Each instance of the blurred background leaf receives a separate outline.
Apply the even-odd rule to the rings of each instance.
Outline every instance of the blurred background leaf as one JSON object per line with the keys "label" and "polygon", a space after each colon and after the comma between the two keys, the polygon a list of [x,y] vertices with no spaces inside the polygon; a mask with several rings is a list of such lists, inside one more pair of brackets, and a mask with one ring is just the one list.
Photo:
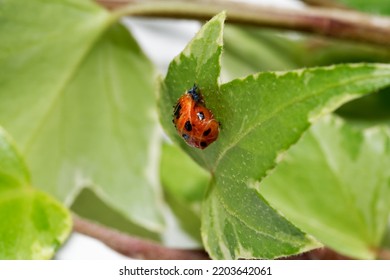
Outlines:
{"label": "blurred background leaf", "polygon": [[0,61],[2,89],[0,93],[0,121],[14,136],[31,169],[33,183],[69,205],[82,188],[88,186],[106,203],[134,223],[153,231],[163,231],[162,206],[162,193],[158,180],[158,173],[160,141],[155,103],[154,68],[142,52],[128,30],[119,24],[108,27],[118,19],[93,2],[85,0],[57,0],[43,4],[39,1],[17,1],[3,1],[0,29],[0,36],[8,39],[1,41]]}
{"label": "blurred background leaf", "polygon": [[64,243],[70,232],[72,227],[71,218],[68,210],[50,196],[30,186],[30,182],[29,173],[22,159],[16,149],[12,141],[2,128],[0,128],[0,241],[0,259],[48,259],[52,257],[57,249]]}
{"label": "blurred background leaf", "polygon": [[201,202],[204,197],[205,192],[211,178],[210,174],[196,163],[182,150],[177,145],[164,144],[161,162],[161,181],[167,193],[169,193],[187,204],[195,204]]}
{"label": "blurred background leaf", "polygon": [[283,160],[270,175],[260,183],[258,190],[275,208],[279,210],[292,222],[319,240],[325,245],[353,258],[371,259],[376,258],[381,250],[381,242],[385,237],[390,211],[390,132],[387,126],[373,128],[365,130],[359,130],[353,127],[337,118],[328,116],[311,127],[294,147],[289,150]]}
{"label": "blurred background leaf", "polygon": [[[390,50],[385,47],[371,45],[306,35],[301,33],[276,31],[271,29],[266,29],[227,24],[225,28],[224,37],[225,45],[222,60],[223,65],[222,78],[226,81],[261,71],[283,71],[307,67],[331,65],[344,63],[369,62],[390,63]],[[371,125],[377,123],[386,123],[390,118],[390,88],[383,88],[372,94],[349,102],[337,110],[337,114],[352,121],[358,125]]]}
{"label": "blurred background leaf", "polygon": [[177,219],[180,226],[198,242],[199,246],[202,246],[200,235],[200,224],[201,226],[200,215],[201,205],[207,188],[210,182],[211,177],[209,173],[197,164],[178,146],[169,144],[164,144],[162,149],[161,168],[161,181],[165,191],[165,197]]}

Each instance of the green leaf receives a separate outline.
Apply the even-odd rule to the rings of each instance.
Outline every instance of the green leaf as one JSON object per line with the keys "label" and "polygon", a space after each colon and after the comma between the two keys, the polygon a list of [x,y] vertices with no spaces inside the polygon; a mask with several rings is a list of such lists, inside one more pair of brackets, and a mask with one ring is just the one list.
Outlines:
{"label": "green leaf", "polygon": [[337,114],[349,120],[361,123],[369,123],[370,125],[375,124],[382,123],[386,124],[390,118],[390,87],[387,87],[374,94],[368,95],[348,103],[343,106],[337,110]]}
{"label": "green leaf", "polygon": [[164,188],[168,193],[186,203],[193,203],[201,201],[203,199],[205,191],[210,181],[210,174],[198,165],[182,150],[178,146],[165,144],[163,145],[161,163],[161,181]]}
{"label": "green leaf", "polygon": [[[362,94],[371,92],[390,83],[390,67],[386,65],[370,65],[360,64],[308,69],[283,73],[262,73],[233,81],[221,87],[221,94],[225,97],[220,103],[227,110],[215,112],[222,124],[221,138],[214,147],[218,151],[210,154],[211,165],[216,167],[212,171],[215,175],[214,187],[206,203],[203,221],[208,221],[204,229],[210,241],[210,235],[221,236],[229,223],[235,233],[233,237],[224,239],[218,241],[211,239],[210,248],[217,257],[231,257],[250,256],[251,252],[256,257],[267,258],[300,252],[305,249],[303,235],[293,230],[275,214],[270,214],[270,208],[253,189],[257,184],[277,162],[284,151],[299,138],[312,122],[322,115],[333,110],[343,103]],[[265,247],[261,240],[270,238],[274,240],[266,242],[268,251],[255,251]],[[264,236],[248,241],[246,236],[254,236],[255,234]],[[236,240],[233,246],[232,238]],[[292,241],[291,236],[296,237]]]}
{"label": "green leaf", "polygon": [[[359,62],[380,62],[385,63],[390,61],[390,54],[387,48],[375,47],[365,44],[360,44],[310,36],[306,36],[302,34],[293,36],[289,33],[277,31],[244,26],[238,26],[226,25],[224,33],[224,39],[225,45],[222,60],[223,69],[221,77],[225,80],[227,76],[232,78],[239,77],[260,71],[265,71],[288,70],[303,67],[324,66],[333,64]],[[357,122],[367,122],[374,123],[386,122],[390,117],[390,94],[388,94],[389,88],[385,88],[377,94],[372,94],[348,103],[340,108],[337,113],[345,118],[352,119]]]}
{"label": "green leaf", "polygon": [[337,118],[331,117],[326,117],[305,133],[296,146],[292,147],[271,175],[266,178],[258,187],[261,194],[277,209],[281,211],[291,221],[326,245],[341,253],[357,258],[370,259],[377,257],[381,243],[387,228],[390,211],[390,134],[388,127],[376,127],[364,130],[359,130]]}
{"label": "green leaf", "polygon": [[167,220],[169,223],[163,236],[164,238],[164,243],[169,247],[194,248],[202,248],[202,240],[200,234],[201,223],[200,214],[200,203],[189,202],[183,201],[181,197],[170,193],[166,193],[164,198],[169,206],[170,211],[166,213]]}
{"label": "green leaf", "polygon": [[160,120],[163,126],[170,136],[173,136],[177,143],[180,143],[182,147],[186,146],[176,132],[172,122],[173,106],[175,105],[179,97],[196,83],[202,87],[202,93],[206,100],[213,99],[218,91],[218,82],[220,70],[220,57],[222,50],[222,23],[225,18],[225,13],[221,13],[207,23],[192,41],[187,46],[171,63],[169,67],[165,82],[161,83],[159,106],[160,111]]}
{"label": "green leaf", "polygon": [[31,187],[27,168],[16,150],[14,145],[3,129],[0,128],[0,237],[0,259],[48,259],[52,257],[61,244],[65,241],[71,230],[72,226],[70,214],[64,207],[51,197]]}
{"label": "green leaf", "polygon": [[[258,183],[275,165],[280,159],[283,152],[296,142],[313,121],[348,101],[390,84],[390,66],[377,64],[342,65],[286,72],[267,72],[253,75],[224,84],[219,88],[217,83],[220,70],[221,43],[224,13],[218,15],[206,24],[181,54],[172,61],[167,75],[161,87],[160,115],[162,123],[169,136],[175,141],[202,166],[212,173],[211,185],[202,208],[202,235],[204,244],[212,258],[274,258],[299,253],[319,245],[273,210],[256,190]],[[177,134],[171,122],[172,108],[179,96],[196,81],[205,99],[206,104],[221,124],[220,138],[203,151],[187,146]]]}
{"label": "green leaf", "polygon": [[[162,93],[160,106],[162,122],[169,134],[196,160],[204,167],[212,172],[216,172],[211,182],[211,191],[202,209],[203,213],[202,221],[203,225],[203,240],[209,252],[213,258],[272,257],[276,254],[272,249],[264,248],[250,254],[247,253],[247,244],[252,248],[261,243],[265,245],[268,241],[273,246],[274,239],[257,232],[258,217],[267,212],[268,229],[274,229],[280,231],[279,237],[285,238],[278,246],[282,249],[277,251],[286,254],[296,252],[309,243],[304,234],[279,216],[260,198],[249,189],[241,188],[240,183],[235,179],[235,175],[226,177],[220,173],[229,170],[216,170],[219,165],[216,157],[222,154],[215,149],[223,139],[223,137],[204,151],[199,151],[188,147],[177,134],[171,122],[172,106],[180,95],[195,82],[199,85],[206,102],[214,112],[218,112],[216,116],[222,117],[222,112],[228,108],[223,105],[217,82],[220,70],[220,57],[222,45],[222,31],[225,14],[221,13],[207,23],[187,47],[171,64],[166,78],[162,88]],[[216,239],[224,239],[235,234],[235,231],[244,234],[249,233],[249,235],[239,237],[239,241],[230,239],[227,245],[234,249],[226,254],[221,254],[215,246],[226,246]],[[225,208],[221,206],[220,190],[223,194],[223,199],[229,199],[228,207],[232,206],[234,211],[239,210],[244,206],[247,210],[238,214],[231,212],[222,217]],[[226,223],[225,231],[220,232],[220,225],[211,223],[218,220],[222,223]],[[218,219],[213,217],[215,213],[210,213],[209,207],[218,208]],[[223,121],[221,133],[226,132],[229,127],[229,123]],[[232,201],[232,195],[241,198],[237,201]],[[228,191],[230,187],[235,188],[230,196]],[[245,239],[246,245],[238,244]],[[225,217],[233,220],[229,222]],[[231,109],[229,113],[235,113]]]}
{"label": "green leaf", "polygon": [[193,161],[182,149],[175,145],[164,144],[162,149],[161,166],[161,182],[165,191],[165,198],[182,231],[190,236],[197,243],[201,244],[200,231],[200,205],[210,181],[210,174]]}
{"label": "green leaf", "polygon": [[162,231],[161,202],[161,192],[158,181],[159,147],[158,119],[155,109],[154,69],[127,30],[117,23],[109,27],[117,18],[91,1],[69,0],[58,0],[45,3],[37,0],[27,1],[3,1],[0,28],[0,36],[8,39],[0,42],[0,85],[0,121],[14,136],[30,167],[34,183],[69,205],[84,186],[90,186],[101,199],[132,221],[153,231]]}
{"label": "green leaf", "polygon": [[[383,235],[383,239],[381,243],[381,247],[383,248],[383,252],[385,253],[383,257],[383,259],[389,259],[390,243],[390,219],[387,225],[387,228],[384,234]],[[379,258],[381,258],[381,256],[379,253]]]}
{"label": "green leaf", "polygon": [[160,234],[155,232],[149,231],[142,227],[130,221],[125,216],[114,209],[101,200],[94,191],[88,188],[84,188],[77,197],[74,201],[71,207],[71,211],[76,213],[78,215],[106,226],[131,235],[136,236],[140,236],[150,240],[161,241]]}
{"label": "green leaf", "polygon": [[302,67],[324,66],[342,63],[375,62],[382,62],[386,63],[390,61],[390,54],[387,47],[374,46],[353,42],[334,40],[327,38],[317,37],[301,34],[294,34],[292,37],[290,32],[285,32],[238,25],[226,25],[224,33],[224,54],[222,58],[223,72],[228,76],[239,77],[259,71],[269,71],[290,70]]}
{"label": "green leaf", "polygon": [[386,15],[390,15],[390,6],[388,0],[373,0],[369,1],[363,0],[338,0],[338,3],[339,2],[346,5],[347,7],[356,9],[361,11],[378,14]]}
{"label": "green leaf", "polygon": [[297,38],[292,39],[287,36],[283,36],[283,33],[270,30],[237,25],[226,25],[224,32],[224,54],[222,58],[223,71],[223,75],[234,78],[239,77],[261,71],[268,71],[285,70],[297,68],[299,59],[303,51],[300,45],[300,40]]}
{"label": "green leaf", "polygon": [[0,187],[4,190],[8,189],[13,190],[28,185],[30,181],[30,176],[28,170],[17,151],[9,136],[5,132],[1,127],[0,130]]}
{"label": "green leaf", "polygon": [[155,232],[149,231],[142,227],[130,221],[124,216],[101,200],[91,189],[85,187],[77,197],[71,207],[72,211],[83,217],[130,235],[145,238],[149,240],[153,240],[168,247],[172,247],[193,248],[196,244],[198,248],[201,244],[200,239],[200,219],[198,211],[195,212],[193,205],[187,202],[179,201],[180,197],[176,198],[169,194],[164,194],[164,200],[167,206],[162,213],[167,222],[163,232]]}

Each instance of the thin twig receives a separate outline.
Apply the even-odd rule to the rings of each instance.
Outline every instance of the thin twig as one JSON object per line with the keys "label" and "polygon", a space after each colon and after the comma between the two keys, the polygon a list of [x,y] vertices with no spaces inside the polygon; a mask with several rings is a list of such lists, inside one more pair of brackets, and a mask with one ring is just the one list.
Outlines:
{"label": "thin twig", "polygon": [[209,259],[208,255],[204,250],[188,249],[174,249],[165,247],[153,242],[139,238],[133,237],[115,230],[92,222],[86,219],[80,217],[74,214],[73,217],[74,227],[74,231],[81,233],[99,240],[114,250],[126,256],[137,259],[158,260],[200,260]]}
{"label": "thin twig", "polygon": [[192,19],[209,19],[214,15],[223,10],[227,11],[228,21],[235,23],[255,25],[265,27],[270,27],[288,30],[302,31],[326,36],[336,38],[346,39],[388,46],[390,45],[390,17],[385,17],[366,14],[354,11],[310,7],[300,8],[292,8],[269,6],[258,4],[242,3],[230,1],[211,0],[207,1],[201,0],[174,0],[170,1],[148,0],[95,0],[108,9],[113,9],[119,15],[123,16],[127,15],[134,16],[179,18]]}

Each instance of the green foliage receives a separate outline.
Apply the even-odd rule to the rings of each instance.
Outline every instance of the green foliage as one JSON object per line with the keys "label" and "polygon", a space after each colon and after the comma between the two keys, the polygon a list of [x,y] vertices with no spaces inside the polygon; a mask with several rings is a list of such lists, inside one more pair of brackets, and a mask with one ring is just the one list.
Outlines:
{"label": "green foliage", "polygon": [[346,5],[347,7],[366,12],[385,15],[390,15],[390,6],[388,0],[369,0],[371,1],[363,0],[336,0],[339,2]]}
{"label": "green foliage", "polygon": [[[196,243],[201,239],[210,256],[215,259],[276,258],[299,253],[324,245],[354,258],[376,258],[389,244],[389,134],[387,125],[364,130],[366,120],[387,121],[389,114],[388,90],[390,83],[390,65],[377,63],[346,64],[346,62],[389,62],[389,50],[302,36],[282,36],[274,31],[228,26],[224,32],[225,12],[220,13],[206,23],[184,50],[171,62],[166,77],[159,85],[160,100],[156,101],[154,68],[129,32],[117,22],[120,12],[110,13],[89,0],[4,0],[1,5],[0,22],[0,63],[0,122],[12,134],[21,150],[20,157],[6,134],[0,129],[0,259],[50,258],[67,237],[71,228],[70,213],[52,195],[81,215],[122,231],[178,247],[185,246],[178,236]],[[198,85],[208,107],[221,125],[219,139],[203,151],[187,146],[172,124],[173,105],[194,83]],[[346,104],[338,113],[354,120],[354,126],[335,117],[320,118],[353,99],[359,100]],[[157,115],[174,145],[162,144]],[[365,9],[359,0],[347,0]],[[227,44],[222,57],[224,39]],[[380,91],[364,98],[359,97]]]}
{"label": "green foliage", "polygon": [[201,221],[200,218],[200,208],[207,188],[210,182],[210,174],[196,163],[181,149],[176,145],[164,144],[162,151],[160,173],[161,171],[161,182],[165,191],[165,197],[171,209],[174,213],[180,227],[184,233],[192,237],[193,240],[201,245],[200,230]]}
{"label": "green foliage", "polygon": [[29,173],[24,163],[11,140],[0,127],[0,241],[0,259],[48,259],[52,257],[56,249],[63,244],[69,233],[72,228],[70,214],[64,207],[51,197],[40,191],[31,187],[30,182]]}
{"label": "green foliage", "polygon": [[283,32],[270,29],[263,29],[245,26],[226,24],[224,34],[224,54],[222,58],[222,65],[225,66],[224,74],[233,78],[240,77],[261,71],[270,71],[291,70],[304,67],[324,66],[328,65],[341,63],[368,62],[390,62],[390,53],[388,48],[381,46],[374,46],[360,43],[338,40],[326,39],[321,37],[311,36],[289,32]]}
{"label": "green foliage", "polygon": [[[317,118],[335,109],[347,101],[390,84],[390,67],[386,65],[372,65],[368,64],[344,65],[287,72],[266,72],[234,80],[219,87],[217,80],[221,68],[214,65],[219,63],[224,13],[218,15],[208,22],[186,48],[171,64],[161,91],[160,114],[165,129],[198,163],[211,172],[213,176],[202,210],[202,233],[204,244],[213,258],[273,258],[298,253],[318,245],[302,232],[272,209],[256,189],[257,184],[280,160],[282,155]],[[206,99],[206,105],[210,108],[221,123],[220,139],[203,151],[188,147],[175,131],[170,121],[172,106],[180,95],[196,81]]]}
{"label": "green foliage", "polygon": [[184,202],[191,203],[198,202],[202,200],[210,180],[210,174],[203,169],[193,161],[189,157],[186,153],[177,146],[165,144],[162,149],[161,170],[161,181],[166,191]]}
{"label": "green foliage", "polygon": [[43,5],[38,1],[17,1],[2,2],[2,21],[8,24],[0,24],[0,36],[10,40],[3,40],[0,55],[0,83],[2,87],[0,94],[0,121],[15,138],[32,172],[34,184],[70,205],[82,188],[91,187],[101,199],[132,221],[153,231],[161,231],[163,226],[158,175],[158,156],[159,145],[158,120],[155,112],[154,69],[127,30],[117,23],[110,26],[116,17],[90,1],[68,0],[57,0]]}
{"label": "green foliage", "polygon": [[[290,70],[305,67],[323,66],[344,63],[373,62],[386,63],[390,62],[390,53],[388,47],[374,46],[360,43],[329,39],[313,36],[250,27],[227,25],[224,32],[224,53],[222,60],[223,71],[222,76],[223,80],[228,80],[262,71],[271,71]],[[348,103],[337,110],[337,114],[354,121],[371,123],[386,122],[390,117],[390,88],[384,88],[376,93],[368,95]]]}
{"label": "green foliage", "polygon": [[291,148],[271,175],[266,178],[256,189],[276,208],[280,210],[291,221],[326,245],[342,253],[355,258],[371,259],[376,257],[381,248],[381,243],[386,231],[390,209],[390,129],[386,126],[377,127],[364,130],[359,130],[337,118],[327,117],[310,128],[295,146]]}

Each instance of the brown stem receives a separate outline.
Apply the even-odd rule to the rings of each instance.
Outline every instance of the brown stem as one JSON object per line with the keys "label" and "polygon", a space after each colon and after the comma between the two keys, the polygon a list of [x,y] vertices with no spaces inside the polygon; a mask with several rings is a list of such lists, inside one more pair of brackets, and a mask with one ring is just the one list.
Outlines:
{"label": "brown stem", "polygon": [[[198,249],[174,249],[165,247],[153,242],[139,238],[133,237],[115,230],[93,222],[73,214],[73,222],[74,226],[73,230],[101,241],[109,247],[118,252],[126,256],[137,259],[158,260],[206,260],[210,258],[204,250]],[[324,248],[315,249],[298,255],[294,255],[281,259],[294,260],[337,260],[350,259],[328,248],[324,247]],[[390,252],[383,249],[378,254],[378,259],[390,260]]]}
{"label": "brown stem", "polygon": [[346,39],[389,46],[390,44],[390,18],[388,17],[370,15],[354,11],[310,7],[302,8],[293,8],[266,6],[258,4],[240,3],[227,0],[211,0],[207,1],[201,0],[174,0],[170,1],[148,0],[95,0],[100,4],[110,9],[114,9],[118,16],[131,15],[135,16],[158,17],[180,18],[193,19],[209,19],[214,15],[223,10],[227,10],[227,19],[229,22],[254,25],[265,27],[270,27],[289,30],[301,31],[336,38]]}
{"label": "brown stem", "polygon": [[101,225],[99,225],[73,214],[73,230],[80,233],[84,234],[99,240],[115,251],[131,258],[149,260],[206,260],[210,258],[204,250],[188,249],[177,249],[167,248],[153,242],[144,239],[136,238]]}
{"label": "brown stem", "polygon": [[120,253],[131,258],[153,260],[199,260],[210,259],[204,250],[188,249],[175,249],[164,247],[156,243],[131,236],[92,222],[73,214],[74,231],[81,233],[99,240],[106,244],[107,246]]}

